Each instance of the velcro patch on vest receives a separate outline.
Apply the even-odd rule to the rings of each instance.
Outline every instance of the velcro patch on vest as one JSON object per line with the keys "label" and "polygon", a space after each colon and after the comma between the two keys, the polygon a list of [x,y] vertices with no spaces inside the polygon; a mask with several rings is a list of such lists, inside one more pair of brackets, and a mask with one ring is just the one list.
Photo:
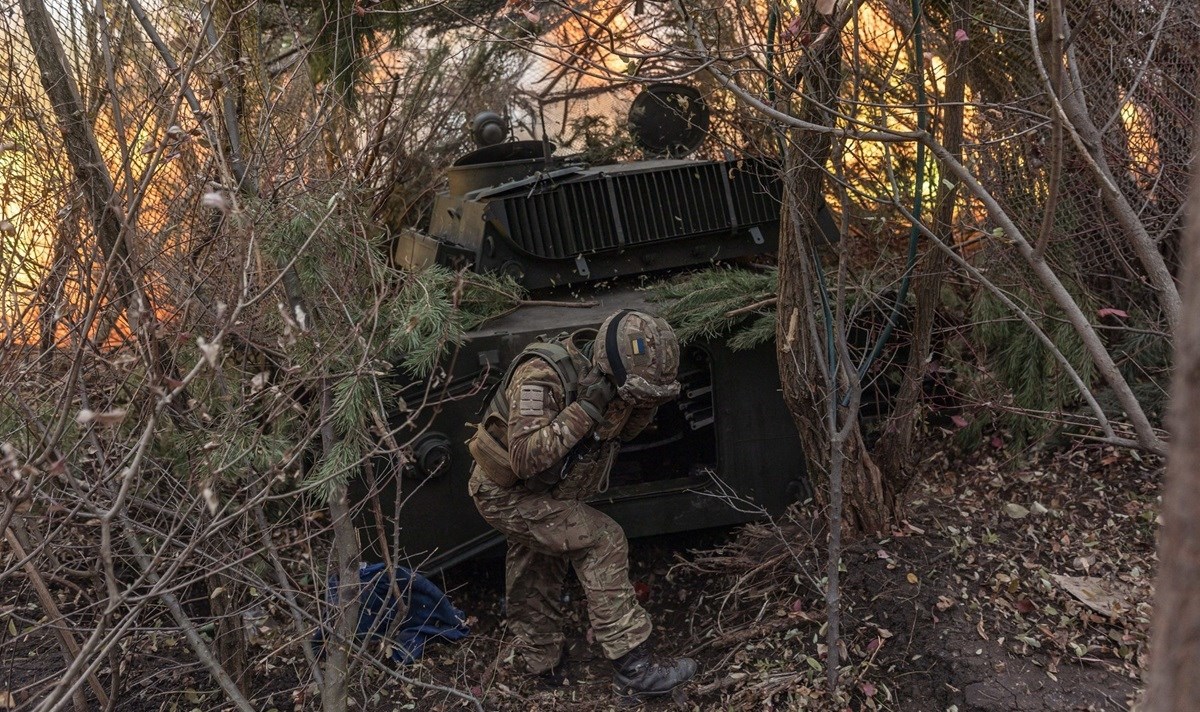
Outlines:
{"label": "velcro patch on vest", "polygon": [[546,390],[544,386],[538,385],[522,385],[520,390],[518,411],[520,416],[543,416],[545,407]]}

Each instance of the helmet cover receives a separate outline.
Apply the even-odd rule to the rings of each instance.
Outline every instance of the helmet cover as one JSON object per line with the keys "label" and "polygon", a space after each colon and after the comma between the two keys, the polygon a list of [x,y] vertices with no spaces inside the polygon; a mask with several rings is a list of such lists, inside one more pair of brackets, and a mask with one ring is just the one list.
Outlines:
{"label": "helmet cover", "polygon": [[676,380],[680,356],[678,340],[670,325],[663,319],[640,311],[623,310],[607,318],[599,327],[592,361],[605,373],[612,377],[618,388],[618,395],[637,402],[667,402],[678,395],[679,385]]}

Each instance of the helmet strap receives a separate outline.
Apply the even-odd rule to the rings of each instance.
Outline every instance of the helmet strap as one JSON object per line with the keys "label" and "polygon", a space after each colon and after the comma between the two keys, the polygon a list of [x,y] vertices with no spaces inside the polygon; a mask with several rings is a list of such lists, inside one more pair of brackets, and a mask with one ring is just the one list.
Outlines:
{"label": "helmet strap", "polygon": [[627,378],[627,372],[620,355],[618,343],[618,332],[620,323],[624,317],[633,310],[625,309],[617,313],[610,322],[605,335],[605,346],[607,359],[613,371],[612,375],[615,379],[618,386],[624,385]]}

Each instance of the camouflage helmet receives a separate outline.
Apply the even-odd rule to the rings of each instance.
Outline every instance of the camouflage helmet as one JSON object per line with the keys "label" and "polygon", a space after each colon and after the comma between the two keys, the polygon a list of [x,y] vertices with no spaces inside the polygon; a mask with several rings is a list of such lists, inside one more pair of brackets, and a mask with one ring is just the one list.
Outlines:
{"label": "camouflage helmet", "polygon": [[640,311],[622,310],[608,317],[599,327],[592,361],[605,373],[611,376],[618,386],[625,386],[631,377],[654,387],[666,387],[675,383],[679,366],[680,351],[677,337],[668,323],[663,319]]}

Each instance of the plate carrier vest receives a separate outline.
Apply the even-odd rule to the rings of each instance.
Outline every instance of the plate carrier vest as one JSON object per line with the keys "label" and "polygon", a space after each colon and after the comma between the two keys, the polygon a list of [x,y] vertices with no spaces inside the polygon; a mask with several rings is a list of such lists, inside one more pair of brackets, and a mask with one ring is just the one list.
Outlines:
{"label": "plate carrier vest", "polygon": [[511,363],[495,390],[482,420],[467,443],[469,451],[483,474],[500,487],[513,487],[520,479],[512,469],[507,448],[499,438],[507,438],[507,424],[509,413],[507,392],[514,374],[519,366],[535,358],[540,358],[552,368],[564,388],[564,408],[574,402],[577,394],[579,374],[569,353],[563,343],[570,336],[564,333],[550,340],[542,338],[528,345]]}

